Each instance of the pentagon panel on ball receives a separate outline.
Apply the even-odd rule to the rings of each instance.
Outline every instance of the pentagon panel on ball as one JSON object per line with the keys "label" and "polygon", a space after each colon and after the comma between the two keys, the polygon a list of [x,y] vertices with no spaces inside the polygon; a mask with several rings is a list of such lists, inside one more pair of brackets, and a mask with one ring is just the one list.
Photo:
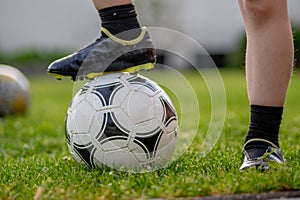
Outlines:
{"label": "pentagon panel on ball", "polygon": [[137,172],[146,171],[162,168],[170,162],[176,146],[178,127],[178,120],[176,111],[169,97],[157,83],[141,75],[131,75],[127,73],[114,73],[99,77],[88,82],[75,94],[69,107],[67,112],[66,123],[66,140],[70,151],[73,156],[79,163],[83,163],[92,168],[100,168],[104,166],[120,170],[129,170]]}

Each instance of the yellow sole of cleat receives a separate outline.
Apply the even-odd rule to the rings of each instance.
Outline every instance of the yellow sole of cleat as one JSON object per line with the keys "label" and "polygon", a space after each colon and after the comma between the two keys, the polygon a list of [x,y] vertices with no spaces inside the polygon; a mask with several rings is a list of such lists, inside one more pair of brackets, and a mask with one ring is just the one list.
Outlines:
{"label": "yellow sole of cleat", "polygon": [[[141,70],[149,71],[150,70],[154,68],[154,63],[149,63],[145,64],[139,65],[132,67],[128,68],[124,70],[109,72],[93,73],[89,73],[89,74],[78,77],[76,77],[76,80],[82,80],[86,78],[87,79],[93,79],[100,76],[107,74],[109,74],[119,72],[126,72],[132,74],[136,73]],[[53,76],[58,80],[62,80],[65,76],[59,74],[51,73],[47,73]],[[74,82],[73,78],[72,79]]]}
{"label": "yellow sole of cleat", "polygon": [[109,72],[97,73],[91,73],[86,75],[87,78],[89,79],[93,79],[100,76],[107,74],[109,74],[119,72],[126,72],[132,74],[136,73],[141,70],[143,70],[148,71],[154,68],[154,64],[152,63],[148,63],[146,64],[140,65],[128,68],[124,70],[118,71]]}
{"label": "yellow sole of cleat", "polygon": [[48,73],[48,74],[54,76],[57,80],[61,80],[65,77],[63,76],[58,74],[52,73]]}

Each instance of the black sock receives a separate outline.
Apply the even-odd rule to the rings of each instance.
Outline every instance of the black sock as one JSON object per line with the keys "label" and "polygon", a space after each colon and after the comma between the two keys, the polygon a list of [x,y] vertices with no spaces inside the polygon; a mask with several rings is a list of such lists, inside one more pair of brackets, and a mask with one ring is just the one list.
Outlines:
{"label": "black sock", "polygon": [[[283,111],[283,107],[273,107],[265,106],[251,105],[251,109],[250,124],[248,133],[245,140],[245,143],[251,139],[257,138],[267,140],[279,147],[279,143],[278,138],[279,132],[282,116]],[[252,141],[254,142],[250,142],[245,146],[245,150],[254,149],[261,149],[266,150],[270,144],[262,141]]]}
{"label": "black sock", "polygon": [[107,8],[102,9],[98,11],[102,22],[102,27],[106,28],[110,33],[114,35],[127,31],[134,29],[134,31],[131,31],[130,34],[121,34],[122,39],[133,39],[137,37],[140,33],[140,25],[137,18],[137,14],[135,10],[135,8],[133,4],[127,4],[125,5],[115,6]]}

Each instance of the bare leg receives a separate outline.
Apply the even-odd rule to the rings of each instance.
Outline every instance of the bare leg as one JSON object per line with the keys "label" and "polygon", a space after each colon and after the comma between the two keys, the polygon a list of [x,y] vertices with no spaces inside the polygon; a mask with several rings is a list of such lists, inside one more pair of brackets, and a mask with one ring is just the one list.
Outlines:
{"label": "bare leg", "polygon": [[[278,138],[284,104],[293,64],[294,54],[291,27],[288,14],[287,0],[238,0],[243,17],[247,36],[246,74],[248,95],[251,106],[251,110],[249,130],[245,139],[244,151],[243,152],[245,156],[244,161],[240,169],[243,170],[252,167],[260,167],[267,169],[268,165],[264,159],[260,159],[264,156],[268,156],[268,159],[280,163],[284,162],[279,146]],[[267,153],[272,151],[271,155]]]}
{"label": "bare leg", "polygon": [[110,7],[115,6],[129,4],[133,4],[133,1],[131,0],[93,0],[94,5],[97,10],[99,10]]}
{"label": "bare leg", "polygon": [[291,27],[288,15],[287,0],[239,0],[240,7],[244,20],[247,36],[246,76],[247,78],[248,93],[250,104],[272,106],[283,106],[285,99],[288,85],[293,64],[293,47]]}

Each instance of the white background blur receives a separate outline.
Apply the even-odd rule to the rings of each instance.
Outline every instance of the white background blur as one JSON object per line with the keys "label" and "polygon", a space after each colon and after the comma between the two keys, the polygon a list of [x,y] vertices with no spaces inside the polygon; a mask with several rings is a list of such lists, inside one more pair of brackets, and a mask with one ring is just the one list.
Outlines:
{"label": "white background blur", "polygon": [[[24,1],[20,0],[0,0],[0,51],[5,52],[13,52],[28,48],[45,49],[58,49],[74,51],[93,41],[99,36],[100,22],[97,11],[93,7],[92,1],[82,0],[28,0]],[[236,0],[169,0],[136,0],[135,2],[141,23],[147,26],[169,28],[185,33],[196,40],[211,52],[223,52],[232,48],[243,31],[242,21]],[[290,14],[293,24],[300,25],[300,0],[289,0]]]}

